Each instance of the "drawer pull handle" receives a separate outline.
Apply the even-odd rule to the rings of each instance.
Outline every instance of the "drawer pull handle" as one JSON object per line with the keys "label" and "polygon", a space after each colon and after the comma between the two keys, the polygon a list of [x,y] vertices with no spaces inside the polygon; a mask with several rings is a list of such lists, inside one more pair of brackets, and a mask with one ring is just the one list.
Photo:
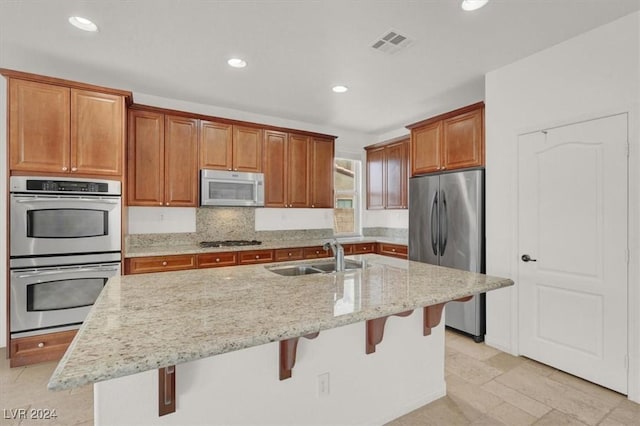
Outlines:
{"label": "drawer pull handle", "polygon": [[78,170],[77,167],[72,167],[71,170],[72,172],[76,172]]}
{"label": "drawer pull handle", "polygon": [[45,346],[44,342],[39,342],[41,343],[38,343],[37,347],[39,348],[43,348]]}
{"label": "drawer pull handle", "polygon": [[162,264],[163,266],[167,266],[167,261],[163,261]]}
{"label": "drawer pull handle", "polygon": [[215,260],[216,262],[220,262],[220,258],[216,258]]}
{"label": "drawer pull handle", "polygon": [[289,251],[288,256],[291,257],[292,255],[291,251],[290,253]]}
{"label": "drawer pull handle", "polygon": [[255,258],[258,259],[261,257],[258,255],[256,255]]}
{"label": "drawer pull handle", "polygon": [[396,249],[394,248],[392,248],[392,252],[396,252]]}

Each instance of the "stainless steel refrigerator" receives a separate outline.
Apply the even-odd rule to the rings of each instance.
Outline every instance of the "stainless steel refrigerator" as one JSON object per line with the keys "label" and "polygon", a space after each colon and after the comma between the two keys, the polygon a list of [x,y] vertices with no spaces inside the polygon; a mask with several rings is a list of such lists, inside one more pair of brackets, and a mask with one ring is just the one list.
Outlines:
{"label": "stainless steel refrigerator", "polygon": [[[409,179],[409,259],[426,263],[481,273],[485,273],[484,238],[484,169],[479,169],[420,176]],[[446,304],[445,325],[471,335],[477,343],[483,341],[485,332],[485,295],[481,294],[466,302],[451,302]]]}

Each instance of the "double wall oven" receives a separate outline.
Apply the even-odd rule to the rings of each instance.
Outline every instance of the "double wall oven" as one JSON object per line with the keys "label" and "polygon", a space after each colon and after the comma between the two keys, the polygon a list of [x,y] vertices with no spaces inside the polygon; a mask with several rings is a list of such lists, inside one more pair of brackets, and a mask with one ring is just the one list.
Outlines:
{"label": "double wall oven", "polygon": [[58,178],[11,176],[10,181],[10,331],[13,338],[78,328],[109,278],[120,274],[121,246],[121,183],[117,181]]}

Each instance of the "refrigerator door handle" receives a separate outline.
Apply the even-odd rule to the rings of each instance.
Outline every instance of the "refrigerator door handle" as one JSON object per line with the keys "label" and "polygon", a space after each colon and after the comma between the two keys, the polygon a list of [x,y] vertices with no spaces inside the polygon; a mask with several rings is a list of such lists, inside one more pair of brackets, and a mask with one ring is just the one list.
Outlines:
{"label": "refrigerator door handle", "polygon": [[437,215],[436,213],[438,209],[438,191],[436,191],[433,198],[432,202],[431,211],[431,216],[430,220],[431,224],[431,244],[434,255],[438,256],[438,230]]}
{"label": "refrigerator door handle", "polygon": [[439,240],[440,244],[440,255],[443,256],[445,252],[448,240],[448,212],[445,192],[442,190],[441,198],[442,206],[442,210],[440,216],[440,236]]}

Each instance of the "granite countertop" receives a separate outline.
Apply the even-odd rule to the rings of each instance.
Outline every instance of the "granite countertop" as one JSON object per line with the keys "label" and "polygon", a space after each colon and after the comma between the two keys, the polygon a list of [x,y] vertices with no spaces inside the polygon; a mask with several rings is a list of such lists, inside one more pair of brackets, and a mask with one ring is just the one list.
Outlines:
{"label": "granite countertop", "polygon": [[[331,238],[309,240],[291,240],[263,241],[261,245],[213,247],[202,248],[197,244],[172,244],[169,242],[165,245],[137,247],[128,247],[125,252],[125,258],[153,256],[160,256],[186,254],[192,254],[252,250],[260,250],[288,248],[316,246],[321,245],[326,241],[331,240]],[[337,239],[340,243],[347,244],[369,242],[379,242],[403,245],[407,245],[407,241],[403,239],[384,237],[346,237]]]}
{"label": "granite countertop", "polygon": [[[512,280],[371,254],[346,257],[366,261],[366,268],[347,272],[289,277],[281,276],[267,270],[264,264],[113,277],[109,280],[75,338],[50,379],[49,388],[55,390],[66,389],[187,362],[215,355],[312,333],[444,302],[474,294],[513,285]],[[310,263],[306,260],[287,264]]]}

